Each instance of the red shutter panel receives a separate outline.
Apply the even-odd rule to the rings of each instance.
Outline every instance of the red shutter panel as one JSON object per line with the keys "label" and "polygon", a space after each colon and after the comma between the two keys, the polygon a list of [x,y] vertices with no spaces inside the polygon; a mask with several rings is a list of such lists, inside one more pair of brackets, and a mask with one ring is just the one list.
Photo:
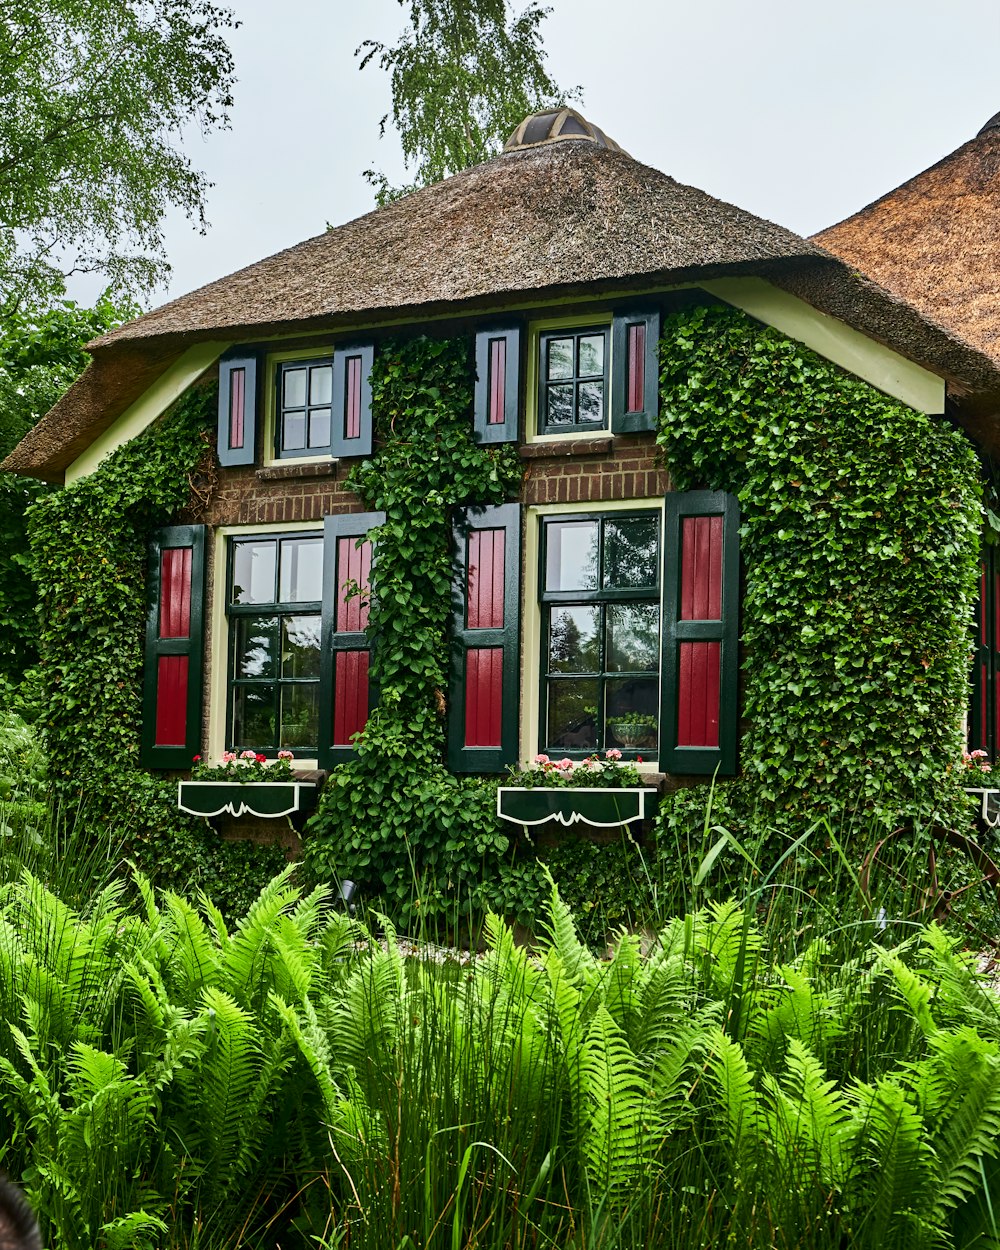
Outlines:
{"label": "red shutter panel", "polygon": [[474,435],[476,443],[485,444],[518,441],[519,401],[520,330],[516,325],[480,330],[476,336],[476,367],[477,377],[474,398]]}
{"label": "red shutter panel", "polygon": [[661,767],[673,773],[730,775],[735,772],[737,727],[738,633],[738,502],[722,492],[690,492],[667,495],[665,513],[664,572],[664,610],[661,718]]}
{"label": "red shutter panel", "polygon": [[147,768],[187,769],[200,748],[203,677],[203,615],[205,568],[205,526],[176,526],[157,530],[150,539],[141,760]]}
{"label": "red shutter panel", "polygon": [[371,454],[373,439],[370,376],[374,360],[374,347],[370,343],[337,348],[334,354],[333,375],[333,404],[331,438],[331,455],[339,457],[367,456]]}
{"label": "red shutter panel", "polygon": [[257,360],[252,356],[224,359],[220,364],[217,448],[219,461],[224,466],[249,465],[255,463],[257,391]]}
{"label": "red shutter panel", "polygon": [[454,528],[456,552],[455,599],[458,606],[454,620],[449,708],[448,766],[455,772],[497,773],[517,759],[518,737],[520,550],[520,510],[517,504],[462,509],[456,515]]}
{"label": "red shutter panel", "polygon": [[368,608],[374,545],[367,535],[384,521],[384,512],[325,517],[322,640],[321,657],[320,766],[327,768],[354,756],[354,736],[364,730],[374,700],[369,680],[372,643],[367,634]]}
{"label": "red shutter panel", "polygon": [[611,397],[612,432],[617,433],[630,433],[655,430],[658,412],[658,347],[660,316],[657,309],[641,309],[629,312],[619,312],[614,315],[612,328]]}

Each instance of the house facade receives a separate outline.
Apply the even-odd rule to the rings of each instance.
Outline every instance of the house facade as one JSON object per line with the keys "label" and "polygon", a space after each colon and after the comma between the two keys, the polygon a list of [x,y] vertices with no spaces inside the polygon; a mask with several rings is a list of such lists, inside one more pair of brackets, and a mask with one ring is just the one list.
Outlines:
{"label": "house facade", "polygon": [[985,455],[995,450],[1000,368],[992,355],[902,302],[821,247],[638,163],[572,109],[527,117],[498,157],[166,305],[90,345],[94,363],[1,467],[72,486],[162,417],[192,386],[219,385],[212,488],[178,522],[151,533],[141,758],[148,769],[185,770],[195,755],[218,760],[228,751],[293,752],[300,768],[329,768],[350,757],[379,694],[369,676],[374,639],[367,629],[368,596],[383,515],[364,505],[347,478],[392,432],[391,420],[373,410],[372,369],[387,345],[418,334],[465,342],[476,380],[468,423],[470,446],[515,448],[524,473],[516,499],[455,509],[450,685],[441,698],[452,772],[495,774],[542,753],[575,759],[612,749],[668,780],[735,775],[740,769],[741,516],[737,496],[704,483],[679,491],[659,441],[658,341],[665,318],[703,306],[738,309],[909,409],[965,428]]}

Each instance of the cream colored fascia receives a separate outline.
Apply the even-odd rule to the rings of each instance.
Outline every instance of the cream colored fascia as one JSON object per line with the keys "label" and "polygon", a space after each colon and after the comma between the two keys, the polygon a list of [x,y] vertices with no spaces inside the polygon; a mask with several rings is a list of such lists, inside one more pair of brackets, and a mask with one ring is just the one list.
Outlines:
{"label": "cream colored fascia", "polygon": [[[213,547],[210,626],[211,636],[210,658],[206,684],[209,694],[209,711],[206,753],[210,762],[220,763],[224,752],[228,694],[229,632],[225,609],[225,594],[227,578],[227,540],[234,536],[248,536],[315,531],[322,533],[324,522],[320,520],[295,524],[272,523],[250,526],[223,526],[215,530]],[[295,759],[295,767],[299,769],[318,769],[318,759]]]}
{"label": "cream colored fascia", "polygon": [[[522,592],[521,691],[519,748],[521,768],[527,768],[538,752],[540,720],[540,668],[542,639],[541,610],[538,593],[539,577],[541,518],[556,515],[593,515],[627,511],[634,512],[643,510],[663,512],[663,500],[633,499],[594,503],[588,502],[539,505],[528,508],[525,525]],[[639,765],[639,771],[652,774],[659,771],[657,765]]]}
{"label": "cream colored fascia", "polygon": [[328,455],[279,458],[274,453],[276,442],[276,373],[278,364],[290,361],[303,361],[332,356],[334,348],[329,344],[329,334],[326,334],[327,345],[321,347],[271,352],[267,353],[264,372],[264,415],[262,464],[266,467],[307,464],[330,463],[334,458]]}
{"label": "cream colored fascia", "polygon": [[210,342],[196,345],[190,348],[137,400],[66,469],[65,484],[70,485],[93,472],[104,459],[118,448],[136,437],[166,411],[232,344],[225,342]]}
{"label": "cream colored fascia", "polygon": [[757,278],[709,280],[698,285],[703,289],[809,347],[828,360],[917,411],[929,414],[942,414],[945,406],[945,384],[943,379],[840,321],[819,311],[804,301]]}
{"label": "cream colored fascia", "polygon": [[[540,334],[550,330],[573,329],[590,326],[601,327],[610,327],[613,318],[609,309],[597,311],[592,314],[582,314],[564,317],[551,317],[530,322],[528,328],[525,404],[526,419],[525,428],[525,441],[529,443],[559,443],[574,435],[581,436],[579,431],[544,435],[538,433],[538,399]],[[608,360],[606,364],[606,376],[609,380],[608,392],[610,392],[612,337],[609,333],[607,340]],[[610,433],[610,422],[605,430],[593,431],[595,435]],[[610,394],[606,392],[604,404],[609,405]]]}

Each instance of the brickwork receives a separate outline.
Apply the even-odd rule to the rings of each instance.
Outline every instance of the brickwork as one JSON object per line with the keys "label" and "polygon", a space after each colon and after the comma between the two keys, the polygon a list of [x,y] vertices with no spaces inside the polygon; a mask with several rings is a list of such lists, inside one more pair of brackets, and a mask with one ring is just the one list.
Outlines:
{"label": "brickwork", "polygon": [[359,498],[346,488],[344,480],[353,460],[287,467],[293,472],[284,472],[286,466],[257,470],[251,467],[220,469],[216,490],[202,519],[209,526],[251,526],[272,523],[293,525],[301,522],[321,520],[324,516],[363,511]]}
{"label": "brickwork", "polygon": [[521,449],[526,471],[521,501],[528,505],[563,503],[590,503],[662,497],[670,488],[669,476],[652,434],[609,438],[595,447],[599,440],[574,440],[566,444],[535,443]]}

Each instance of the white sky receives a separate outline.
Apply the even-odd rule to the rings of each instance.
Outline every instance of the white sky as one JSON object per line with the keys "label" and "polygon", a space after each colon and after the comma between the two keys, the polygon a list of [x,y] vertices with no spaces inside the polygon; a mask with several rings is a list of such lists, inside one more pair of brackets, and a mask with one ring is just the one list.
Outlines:
{"label": "white sky", "polygon": [[[967,141],[1000,106],[1000,7],[995,0],[837,0],[836,6],[792,0],[550,0],[552,13],[542,28],[550,69],[561,86],[583,86],[582,112],[639,160],[805,235],[843,218]],[[353,51],[365,37],[393,42],[406,16],[397,0],[230,0],[243,26],[231,37],[238,77],[231,130],[191,139],[186,150],[214,184],[208,198],[208,236],[200,237],[182,216],[169,218],[166,240],[174,274],[156,305],[369,210],[374,202],[361,171],[374,164],[398,182],[404,171],[392,131],[379,142],[378,121],[390,104],[388,79],[375,66],[359,73]],[[74,288],[79,299],[97,293]]]}

